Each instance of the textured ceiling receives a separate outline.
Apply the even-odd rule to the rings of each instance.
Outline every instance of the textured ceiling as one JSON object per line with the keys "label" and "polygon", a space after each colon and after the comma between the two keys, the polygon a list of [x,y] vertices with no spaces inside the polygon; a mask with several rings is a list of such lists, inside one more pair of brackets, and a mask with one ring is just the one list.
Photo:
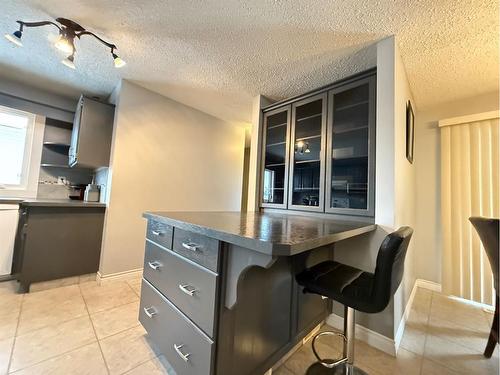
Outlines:
{"label": "textured ceiling", "polygon": [[25,30],[23,37],[24,48],[17,48],[0,38],[0,76],[26,81],[36,86],[67,95],[76,96],[81,92],[103,95],[109,94],[121,77],[221,118],[232,121],[249,121],[251,116],[251,97],[260,93],[275,99],[291,96],[331,82],[347,74],[365,69],[376,64],[376,51],[371,44],[389,35],[396,35],[417,106],[423,108],[440,103],[498,90],[499,41],[498,0],[399,0],[357,0],[345,1],[297,0],[293,1],[267,0],[240,1],[218,0],[194,1],[138,0],[1,0],[0,33],[15,31],[17,19],[31,21],[61,17],[72,19],[116,44],[128,65],[120,70],[114,69],[108,50],[91,38],[82,38],[77,45],[77,71],[72,71],[58,62],[64,57],[49,42],[55,37],[55,28],[48,27]]}

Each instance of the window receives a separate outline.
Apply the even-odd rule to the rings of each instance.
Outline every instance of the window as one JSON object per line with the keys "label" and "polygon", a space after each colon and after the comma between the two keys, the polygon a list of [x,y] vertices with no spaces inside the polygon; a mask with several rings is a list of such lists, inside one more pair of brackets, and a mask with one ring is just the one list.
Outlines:
{"label": "window", "polygon": [[0,195],[3,195],[1,190],[27,190],[29,182],[30,162],[33,141],[33,137],[35,122],[35,115],[30,113],[0,106]]}

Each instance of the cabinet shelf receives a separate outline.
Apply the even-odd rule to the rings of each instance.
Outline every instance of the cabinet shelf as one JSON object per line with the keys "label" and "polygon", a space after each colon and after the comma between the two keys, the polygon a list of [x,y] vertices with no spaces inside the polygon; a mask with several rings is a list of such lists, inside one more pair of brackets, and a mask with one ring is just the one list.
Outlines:
{"label": "cabinet shelf", "polygon": [[295,121],[298,122],[299,122],[315,118],[323,116],[322,115],[322,113],[318,113],[318,114],[311,115],[306,117],[299,118]]}
{"label": "cabinet shelf", "polygon": [[285,163],[273,163],[265,165],[265,167],[274,167],[281,166],[285,166]]}
{"label": "cabinet shelf", "polygon": [[299,192],[302,191],[317,191],[320,189],[318,188],[311,187],[311,188],[306,187],[302,187],[304,188],[293,188],[293,191]]}
{"label": "cabinet shelf", "polygon": [[338,107],[335,108],[335,111],[341,111],[352,108],[356,108],[354,107],[365,105],[370,103],[368,102],[370,101],[367,100],[363,101],[351,104]]}
{"label": "cabinet shelf", "polygon": [[362,125],[364,126],[359,126],[351,128],[341,129],[335,129],[333,133],[335,135],[341,134],[345,134],[362,130],[368,129],[368,125]]}
{"label": "cabinet shelf", "polygon": [[48,142],[43,142],[43,145],[46,146],[60,147],[69,148],[70,146],[70,144],[57,142],[52,142],[46,141]]}
{"label": "cabinet shelf", "polygon": [[70,168],[69,165],[59,164],[43,163],[42,162],[41,167],[59,168]]}
{"label": "cabinet shelf", "polygon": [[266,147],[271,147],[281,145],[285,145],[286,143],[284,140],[283,142],[279,142],[268,144],[266,144]]}
{"label": "cabinet shelf", "polygon": [[268,130],[271,129],[282,127],[287,125],[287,123],[283,123],[279,124],[270,126],[267,127]]}
{"label": "cabinet shelf", "polygon": [[314,139],[321,138],[321,134],[317,135],[310,136],[299,138],[296,139],[296,143],[300,141],[302,141]]}
{"label": "cabinet shelf", "polygon": [[295,161],[295,164],[299,164],[312,163],[316,163],[321,161],[319,159],[315,159],[313,160],[307,160]]}

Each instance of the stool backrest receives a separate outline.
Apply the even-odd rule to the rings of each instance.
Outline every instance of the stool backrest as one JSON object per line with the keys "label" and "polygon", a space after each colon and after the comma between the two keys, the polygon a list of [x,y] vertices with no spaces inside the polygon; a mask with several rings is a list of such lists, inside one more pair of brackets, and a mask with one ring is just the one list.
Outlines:
{"label": "stool backrest", "polygon": [[480,217],[470,217],[469,220],[477,231],[489,260],[492,271],[493,272],[495,289],[498,296],[499,292],[498,288],[499,280],[499,219]]}
{"label": "stool backrest", "polygon": [[380,247],[377,258],[374,280],[374,290],[372,291],[374,299],[380,311],[384,309],[388,304],[391,298],[399,286],[403,277],[404,271],[404,263],[409,243],[413,233],[412,228],[404,226],[386,236]]}

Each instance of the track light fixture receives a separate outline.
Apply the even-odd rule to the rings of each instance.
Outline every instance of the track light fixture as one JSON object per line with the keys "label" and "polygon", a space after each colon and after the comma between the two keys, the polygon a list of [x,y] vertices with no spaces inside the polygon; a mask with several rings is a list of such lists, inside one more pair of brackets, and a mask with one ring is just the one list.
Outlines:
{"label": "track light fixture", "polygon": [[68,57],[61,62],[66,66],[75,69],[74,59],[75,51],[76,51],[74,42],[75,38],[79,39],[84,35],[92,36],[107,47],[110,48],[111,54],[116,68],[120,68],[126,65],[125,61],[118,56],[115,51],[118,48],[113,44],[107,42],[91,32],[86,30],[81,26],[75,22],[71,20],[63,18],[56,18],[57,23],[50,21],[31,22],[17,21],[20,26],[18,31],[11,34],[5,34],[5,38],[16,45],[22,47],[22,37],[24,27],[38,27],[48,25],[52,25],[58,28],[59,32],[59,37],[55,44],[56,48],[68,54]]}

